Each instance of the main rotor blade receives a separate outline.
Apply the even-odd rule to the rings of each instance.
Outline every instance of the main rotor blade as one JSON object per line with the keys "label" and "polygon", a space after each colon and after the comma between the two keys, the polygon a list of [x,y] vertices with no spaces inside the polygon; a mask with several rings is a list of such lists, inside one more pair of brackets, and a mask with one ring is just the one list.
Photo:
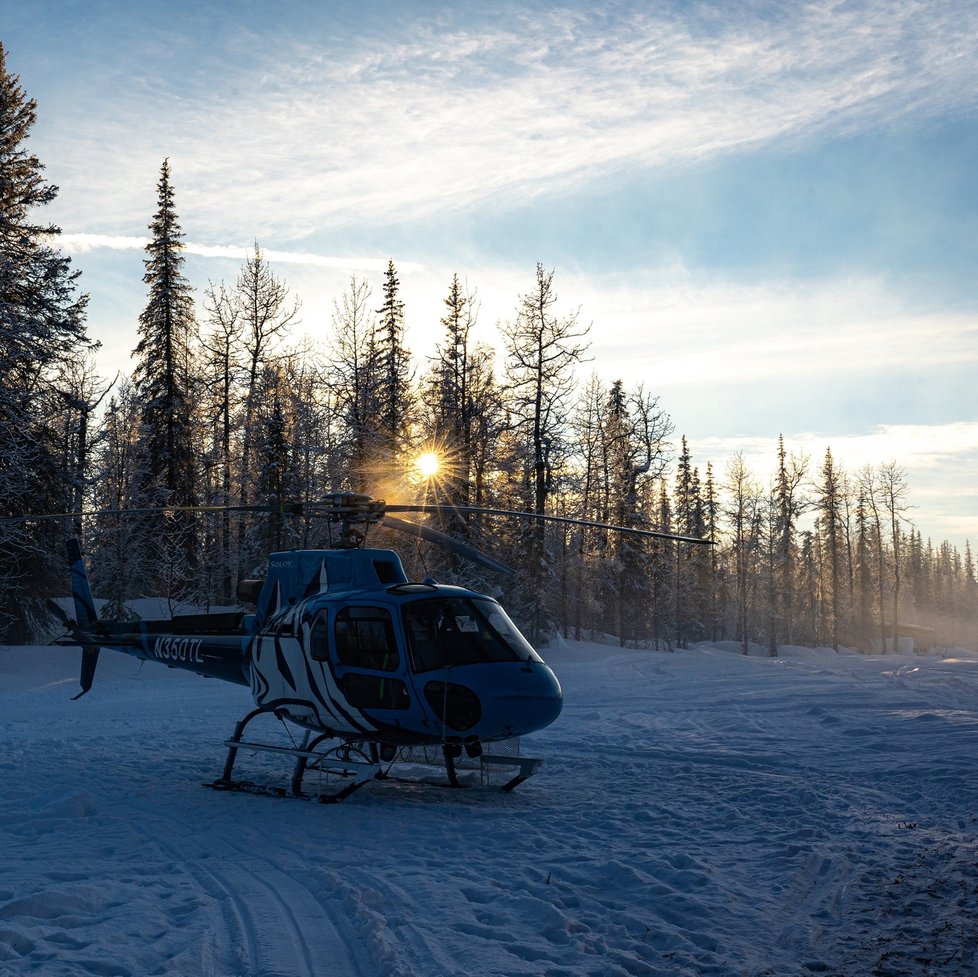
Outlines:
{"label": "main rotor blade", "polygon": [[[165,506],[105,509],[17,516],[0,516],[0,525],[68,518],[92,517],[102,515],[132,516],[159,513],[173,514],[183,512],[206,513],[269,513],[276,512],[285,515],[318,517],[338,521],[348,519],[352,522],[375,522],[388,512],[477,514],[571,525],[617,532],[636,536],[712,546],[712,540],[661,531],[620,526],[588,520],[497,508],[438,504],[390,504],[364,496],[340,493],[333,498],[303,503],[283,503],[240,505]],[[449,548],[454,544],[466,546],[446,536],[435,541]],[[401,530],[420,537],[424,531],[437,532],[426,527]],[[479,563],[478,551],[470,547],[465,557]],[[404,526],[416,526],[410,522]]]}
{"label": "main rotor blade", "polygon": [[522,511],[466,506],[456,506],[432,504],[405,505],[387,504],[386,511],[431,513],[442,512],[481,514],[493,516],[516,517],[538,521],[568,524],[591,528],[609,530],[627,534],[688,543],[712,545],[711,540],[659,531],[612,525],[589,520],[539,514]]}
{"label": "main rotor blade", "polygon": [[433,529],[386,515],[382,522],[384,526],[440,545],[468,560],[495,572],[505,575],[512,575],[515,571],[508,566],[490,557],[484,553],[445,534]]}
{"label": "main rotor blade", "polygon": [[[112,508],[54,513],[34,514],[0,517],[0,525],[71,518],[89,518],[98,516],[113,515],[129,516],[155,514],[171,514],[188,512],[201,513],[234,512],[263,512],[280,511],[268,505],[247,505],[225,506],[211,505],[136,507],[130,508]],[[290,512],[286,507],[285,512]]]}

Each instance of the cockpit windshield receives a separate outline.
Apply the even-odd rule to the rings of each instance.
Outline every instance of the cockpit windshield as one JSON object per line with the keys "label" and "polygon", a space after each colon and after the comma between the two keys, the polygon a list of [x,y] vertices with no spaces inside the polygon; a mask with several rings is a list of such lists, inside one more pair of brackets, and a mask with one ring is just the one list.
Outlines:
{"label": "cockpit windshield", "polygon": [[424,599],[402,606],[404,628],[415,671],[421,672],[447,666],[493,662],[542,661],[498,603],[487,599],[453,596]]}

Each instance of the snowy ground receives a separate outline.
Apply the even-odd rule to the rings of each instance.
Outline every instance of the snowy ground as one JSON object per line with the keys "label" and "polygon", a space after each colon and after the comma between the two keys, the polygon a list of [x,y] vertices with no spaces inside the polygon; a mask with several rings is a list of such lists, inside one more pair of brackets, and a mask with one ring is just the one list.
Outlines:
{"label": "snowy ground", "polygon": [[250,703],[248,691],[104,652],[93,692],[76,703],[77,650],[0,648],[0,975],[330,975],[481,975],[779,975],[968,975],[978,974],[978,806],[978,660],[911,657],[864,658],[798,649],[772,661],[708,647],[670,654],[571,645],[548,654],[566,690],[565,712],[553,727],[523,741],[524,752],[547,758],[542,772],[512,793],[376,783],[335,806],[204,790],[200,784],[221,772],[223,740]]}

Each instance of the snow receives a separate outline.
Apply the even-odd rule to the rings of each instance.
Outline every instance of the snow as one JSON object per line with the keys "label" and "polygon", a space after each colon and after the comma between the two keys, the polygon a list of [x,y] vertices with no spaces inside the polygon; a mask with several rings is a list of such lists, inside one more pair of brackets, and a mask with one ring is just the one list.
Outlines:
{"label": "snow", "polygon": [[978,860],[975,770],[978,759],[978,662],[975,655],[866,657],[792,647],[776,660],[706,645],[670,654],[568,642],[548,654],[566,690],[565,710],[554,726],[523,741],[523,752],[546,758],[542,771],[511,794],[476,786],[461,791],[378,781],[336,806],[210,791],[199,786],[221,773],[224,739],[251,704],[247,690],[103,652],[93,691],[76,703],[78,651],[52,648],[0,648],[0,975],[392,975],[551,975],[974,975],[977,971]]}

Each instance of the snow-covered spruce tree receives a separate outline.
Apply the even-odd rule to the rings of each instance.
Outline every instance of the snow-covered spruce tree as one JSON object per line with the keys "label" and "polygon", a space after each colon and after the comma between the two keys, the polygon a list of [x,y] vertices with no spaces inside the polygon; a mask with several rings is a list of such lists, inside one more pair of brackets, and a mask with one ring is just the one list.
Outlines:
{"label": "snow-covered spruce tree", "polygon": [[[87,296],[77,292],[78,273],[71,270],[69,260],[52,246],[60,228],[36,222],[31,212],[55,200],[58,188],[43,179],[43,165],[24,145],[36,120],[36,101],[27,97],[16,76],[8,71],[6,49],[0,44],[0,517],[63,511],[77,496],[73,465],[64,458],[64,438],[57,433],[68,389],[63,381],[67,366],[80,358],[83,348],[92,345],[84,333]],[[62,540],[66,528],[52,522],[5,524],[0,529],[0,636],[12,640],[25,639],[32,610],[31,600],[64,579]]]}
{"label": "snow-covered spruce tree", "polygon": [[[133,353],[138,362],[132,378],[142,414],[141,446],[146,460],[140,468],[146,482],[139,487],[139,500],[143,506],[189,507],[196,502],[197,472],[193,449],[191,341],[196,331],[192,288],[184,274],[183,233],[176,214],[168,160],[164,160],[157,186],[158,209],[149,227],[151,239],[146,248],[144,281],[148,288],[148,302],[139,319],[139,342]],[[144,517],[157,544],[158,580],[140,581],[141,586],[162,587],[182,597],[192,592],[198,560],[195,514],[180,511]]]}

